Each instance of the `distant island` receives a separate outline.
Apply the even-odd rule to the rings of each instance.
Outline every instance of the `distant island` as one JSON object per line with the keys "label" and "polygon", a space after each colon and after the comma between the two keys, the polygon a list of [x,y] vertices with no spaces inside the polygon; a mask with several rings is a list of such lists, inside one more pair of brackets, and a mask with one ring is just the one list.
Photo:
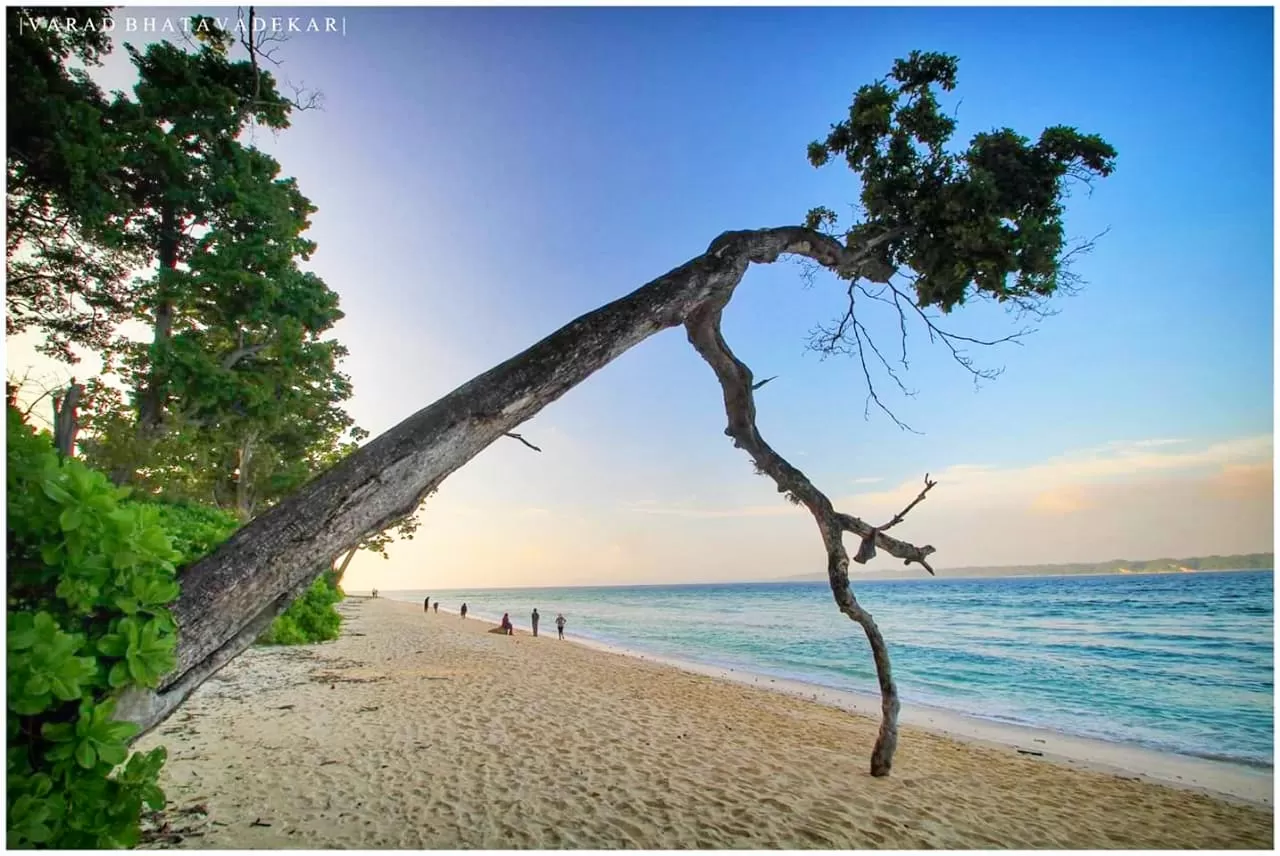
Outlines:
{"label": "distant island", "polygon": [[[1117,559],[1099,563],[1081,563],[997,566],[989,567],[977,566],[936,569],[938,577],[990,577],[1122,574],[1153,574],[1205,572],[1235,570],[1269,570],[1274,568],[1274,553],[1257,553],[1225,556],[1217,555],[1177,559],[1165,558],[1146,560]],[[885,568],[862,572],[851,569],[851,577],[855,579],[874,580],[913,578],[927,576],[922,569],[914,566],[900,570]],[[808,573],[783,578],[779,581],[825,581],[828,577],[823,573]]]}

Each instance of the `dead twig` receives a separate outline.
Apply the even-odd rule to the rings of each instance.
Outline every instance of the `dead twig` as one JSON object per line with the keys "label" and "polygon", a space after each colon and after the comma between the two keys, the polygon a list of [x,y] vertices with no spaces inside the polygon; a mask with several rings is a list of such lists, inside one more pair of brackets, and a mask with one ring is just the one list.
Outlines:
{"label": "dead twig", "polygon": [[521,434],[510,432],[506,432],[503,436],[518,440],[526,446],[536,452],[542,452],[542,449],[526,440]]}

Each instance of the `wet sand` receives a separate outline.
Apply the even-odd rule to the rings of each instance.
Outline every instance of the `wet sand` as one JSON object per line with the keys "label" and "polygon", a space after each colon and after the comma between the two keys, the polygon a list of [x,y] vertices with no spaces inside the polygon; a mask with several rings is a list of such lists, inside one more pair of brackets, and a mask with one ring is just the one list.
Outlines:
{"label": "wet sand", "polygon": [[554,638],[489,634],[490,624],[391,601],[350,599],[340,606],[349,617],[342,639],[321,646],[251,649],[206,683],[177,713],[139,743],[167,745],[170,759],[161,780],[171,802],[165,817],[177,833],[158,843],[200,848],[739,848],[1272,848],[1273,809],[1026,755],[996,741],[961,740],[905,724],[892,777],[873,780],[866,769],[878,722],[835,707]]}

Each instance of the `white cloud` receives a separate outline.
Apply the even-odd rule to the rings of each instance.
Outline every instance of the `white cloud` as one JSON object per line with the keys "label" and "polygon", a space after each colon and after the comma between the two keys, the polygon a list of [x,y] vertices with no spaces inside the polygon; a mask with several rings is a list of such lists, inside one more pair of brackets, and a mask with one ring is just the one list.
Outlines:
{"label": "white cloud", "polygon": [[[1239,437],[1198,445],[1179,440],[1148,440],[1110,443],[1100,447],[1073,451],[1036,463],[1015,467],[1001,467],[971,464],[954,465],[931,475],[940,484],[930,495],[929,504],[1019,501],[1072,486],[1130,481],[1170,475],[1217,471],[1229,466],[1269,463],[1273,460],[1273,438],[1270,434]],[[849,501],[865,507],[907,502],[919,492],[919,480],[910,480],[888,490],[855,494]],[[1186,448],[1167,450],[1175,444]]]}
{"label": "white cloud", "polygon": [[[1252,435],[1196,445],[1192,441],[1160,438],[1126,442],[1117,441],[1096,447],[1075,450],[1024,466],[1006,467],[984,464],[955,464],[930,475],[938,484],[920,510],[961,505],[965,507],[1015,505],[1046,513],[1069,513],[1093,506],[1086,489],[1092,485],[1119,483],[1200,472],[1203,476],[1236,467],[1269,466],[1273,455],[1272,435]],[[779,517],[806,513],[780,498],[777,503],[712,508],[699,506],[693,496],[679,504],[663,504],[651,499],[627,504],[627,512],[698,519]],[[891,515],[912,500],[922,488],[922,479],[909,479],[894,487],[832,498],[836,507],[868,519]],[[881,476],[853,479],[853,485],[871,485],[885,481]]]}

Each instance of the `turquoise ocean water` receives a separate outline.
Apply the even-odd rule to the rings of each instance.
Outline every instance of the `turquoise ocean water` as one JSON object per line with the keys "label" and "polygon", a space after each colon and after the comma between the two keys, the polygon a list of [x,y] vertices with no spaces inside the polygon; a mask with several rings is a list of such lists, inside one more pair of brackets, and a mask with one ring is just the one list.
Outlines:
{"label": "turquoise ocean water", "polygon": [[[902,699],[972,716],[1267,768],[1273,766],[1273,573],[1256,572],[982,579],[945,579],[854,583],[858,599],[872,612],[888,641]],[[539,608],[546,633],[558,611],[566,614],[569,634],[643,653],[856,692],[877,693],[871,654],[860,627],[836,611],[826,582],[654,586],[495,589],[384,592],[393,599],[420,603],[427,594],[451,611],[465,601],[472,615],[495,620],[508,611],[518,627],[527,627],[532,608]]]}

